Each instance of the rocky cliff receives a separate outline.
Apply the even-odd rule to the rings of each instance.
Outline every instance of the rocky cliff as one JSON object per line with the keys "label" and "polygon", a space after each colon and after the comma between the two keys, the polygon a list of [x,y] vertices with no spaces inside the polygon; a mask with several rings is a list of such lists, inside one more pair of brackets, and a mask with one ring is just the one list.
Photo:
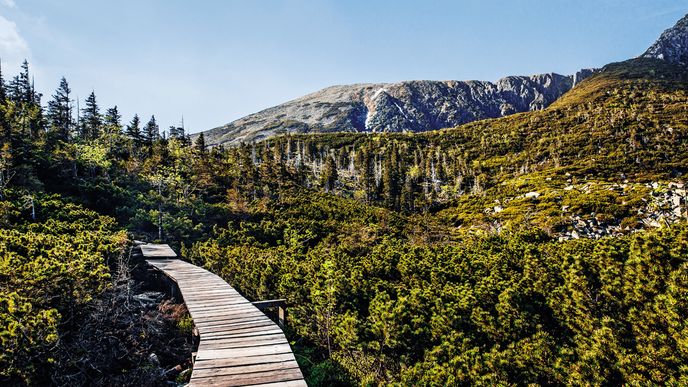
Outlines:
{"label": "rocky cliff", "polygon": [[677,64],[688,65],[688,15],[687,15],[677,22],[675,26],[665,31],[660,37],[641,57],[661,59]]}

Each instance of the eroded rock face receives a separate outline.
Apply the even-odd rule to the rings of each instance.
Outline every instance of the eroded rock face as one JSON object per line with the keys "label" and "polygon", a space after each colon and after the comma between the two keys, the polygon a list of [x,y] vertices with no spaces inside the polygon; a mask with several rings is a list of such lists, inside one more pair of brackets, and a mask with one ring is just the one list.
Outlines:
{"label": "eroded rock face", "polygon": [[660,37],[641,57],[652,58],[665,60],[671,63],[688,65],[688,15],[687,15],[677,22],[675,26],[665,31]]}
{"label": "eroded rock face", "polygon": [[574,76],[565,76],[553,73],[530,76],[514,76],[503,78],[495,83],[475,81],[412,81],[389,84],[363,84],[331,87],[286,103],[248,116],[221,127],[205,132],[206,142],[213,145],[257,140],[281,133],[328,132],[419,132],[451,127],[482,119],[500,117],[515,113],[543,109],[556,100],[583,78],[592,74],[582,72]]}

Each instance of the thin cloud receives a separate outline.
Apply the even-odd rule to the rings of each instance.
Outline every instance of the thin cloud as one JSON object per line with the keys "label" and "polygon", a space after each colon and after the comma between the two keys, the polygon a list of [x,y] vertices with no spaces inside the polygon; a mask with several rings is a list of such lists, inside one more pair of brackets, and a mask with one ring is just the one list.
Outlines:
{"label": "thin cloud", "polygon": [[6,7],[14,9],[17,7],[15,1],[13,0],[1,0],[1,4]]}
{"label": "thin cloud", "polygon": [[4,68],[6,64],[13,70],[18,69],[19,65],[22,61],[30,56],[30,50],[28,44],[20,34],[17,27],[16,23],[13,22],[0,15],[0,57]]}

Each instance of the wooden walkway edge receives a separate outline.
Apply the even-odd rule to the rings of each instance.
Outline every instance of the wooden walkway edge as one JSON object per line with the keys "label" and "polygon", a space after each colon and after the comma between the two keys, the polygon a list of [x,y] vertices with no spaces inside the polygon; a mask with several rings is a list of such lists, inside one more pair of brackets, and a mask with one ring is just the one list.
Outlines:
{"label": "wooden walkway edge", "polygon": [[189,386],[285,386],[290,387],[307,386],[287,340],[279,326],[218,276],[204,269],[178,259],[146,259],[147,264],[160,271],[176,283],[186,306],[200,335],[200,340]]}

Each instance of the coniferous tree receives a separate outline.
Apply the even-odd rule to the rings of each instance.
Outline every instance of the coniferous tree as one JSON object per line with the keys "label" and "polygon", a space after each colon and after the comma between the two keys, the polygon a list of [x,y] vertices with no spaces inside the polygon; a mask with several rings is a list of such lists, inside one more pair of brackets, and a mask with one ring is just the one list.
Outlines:
{"label": "coniferous tree", "polygon": [[338,173],[335,160],[333,156],[327,155],[321,178],[322,184],[325,192],[330,192],[334,191],[336,182],[338,179]]}
{"label": "coniferous tree", "polygon": [[16,103],[27,103],[32,102],[34,98],[30,81],[28,60],[24,60],[22,64],[20,74],[14,77],[9,86],[9,96],[12,101]]}
{"label": "coniferous tree", "polygon": [[169,137],[181,140],[185,138],[185,131],[183,127],[171,126],[169,128]]}
{"label": "coniferous tree", "polygon": [[73,123],[72,120],[72,115],[70,95],[71,91],[65,78],[63,76],[52,100],[48,102],[47,116],[50,127],[50,131],[57,140],[64,141],[68,141],[69,139]]}
{"label": "coniferous tree", "polygon": [[157,123],[154,114],[148,122],[144,128],[144,141],[147,146],[152,146],[153,142],[159,139],[160,136],[159,131],[159,127]]}
{"label": "coniferous tree", "polygon": [[104,124],[112,127],[121,129],[122,126],[121,121],[121,115],[118,110],[118,106],[114,106],[114,107],[107,109],[106,113],[104,117]]}
{"label": "coniferous tree", "polygon": [[[11,136],[10,129],[10,124],[3,110],[0,110],[0,147],[8,143]],[[6,106],[8,97],[7,90],[7,86],[4,80],[1,69],[1,64],[0,67],[0,107]],[[7,146],[9,150],[9,145],[7,145]]]}
{"label": "coniferous tree", "polygon": [[140,118],[136,113],[128,126],[126,128],[126,133],[128,137],[132,140],[133,144],[136,146],[140,145],[142,140],[140,125]]}
{"label": "coniferous tree", "polygon": [[363,191],[365,202],[369,204],[375,199],[375,174],[374,169],[375,159],[372,148],[372,143],[369,142],[359,150],[356,155],[356,161],[358,172],[358,186]]}
{"label": "coniferous tree", "polygon": [[102,127],[102,120],[94,91],[92,91],[86,100],[86,105],[82,110],[81,128],[83,139],[88,140],[96,139],[100,136]]}
{"label": "coniferous tree", "polygon": [[6,86],[2,72],[1,60],[0,62],[0,105],[4,105],[8,96]]}
{"label": "coniferous tree", "polygon": [[401,181],[400,164],[398,150],[396,146],[393,146],[386,156],[384,164],[384,169],[382,179],[384,201],[386,206],[390,208],[397,209],[399,208],[399,199],[401,188]]}
{"label": "coniferous tree", "polygon": [[202,156],[202,157],[205,156],[206,152],[206,147],[204,135],[203,133],[200,133],[196,140],[194,144],[194,148],[198,154]]}
{"label": "coniferous tree", "polygon": [[260,178],[258,169],[254,162],[253,150],[249,145],[243,144],[239,149],[239,159],[240,163],[239,165],[240,169],[239,180],[241,191],[245,192],[249,195],[249,199],[252,200],[256,198],[258,193],[257,188]]}

